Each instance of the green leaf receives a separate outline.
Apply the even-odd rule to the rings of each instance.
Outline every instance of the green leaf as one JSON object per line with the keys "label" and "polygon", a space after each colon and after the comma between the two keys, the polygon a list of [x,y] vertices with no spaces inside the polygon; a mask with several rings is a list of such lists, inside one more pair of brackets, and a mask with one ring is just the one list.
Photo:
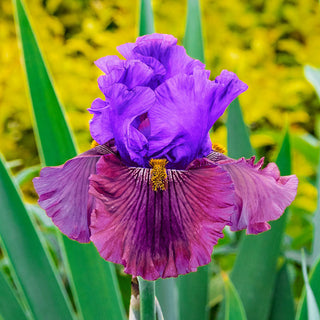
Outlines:
{"label": "green leaf", "polygon": [[286,262],[283,265],[277,273],[274,291],[273,298],[272,306],[270,315],[269,320],[293,320],[295,315],[294,310],[294,302],[290,284]]}
{"label": "green leaf", "polygon": [[[181,320],[197,319],[202,320],[208,318],[208,294],[209,272],[208,266],[199,267],[197,272],[178,277],[179,314]],[[188,54],[192,57],[204,62],[202,33],[200,9],[198,0],[188,0],[187,18],[186,31],[184,39],[184,46]]]}
{"label": "green leaf", "polygon": [[[35,120],[36,129],[35,132],[38,145],[41,144],[39,151],[42,161],[48,165],[59,165],[71,156],[75,156],[76,152],[71,134],[69,129],[65,122],[65,118],[63,110],[55,92],[52,82],[41,53],[39,49],[24,7],[21,0],[13,0],[15,11],[15,16],[17,28],[17,33],[19,36],[23,53],[24,63]],[[47,134],[42,134],[44,132]]]}
{"label": "green leaf", "polygon": [[93,244],[80,244],[71,240],[65,236],[63,236],[64,243],[71,269],[73,280],[81,308],[82,313],[85,320],[90,319],[105,319],[116,320],[125,319],[125,314],[122,302],[114,265],[102,259]]}
{"label": "green leaf", "polygon": [[319,98],[320,100],[320,70],[316,68],[306,65],[304,68],[305,76],[309,82],[313,85],[316,91]]}
{"label": "green leaf", "polygon": [[156,313],[155,302],[155,282],[153,281],[147,281],[143,279],[140,277],[138,277],[139,286],[140,300],[140,310],[141,320],[155,320]]}
{"label": "green leaf", "polygon": [[12,179],[1,160],[0,161],[0,197],[1,201],[0,222],[0,234],[7,253],[27,300],[33,314],[38,319],[72,319],[73,315],[68,299],[61,283],[58,278],[51,260],[43,246],[25,207],[24,206],[18,191],[13,183]]}
{"label": "green leaf", "polygon": [[140,0],[140,17],[139,30],[139,34],[140,36],[148,34],[154,33],[154,26],[153,13],[152,9],[151,0]]}
{"label": "green leaf", "polygon": [[314,263],[319,259],[320,255],[320,160],[318,163],[316,185],[318,193],[317,206],[313,219],[314,224],[313,235],[313,245],[312,258],[312,262]]}
{"label": "green leaf", "polygon": [[[232,271],[231,278],[234,284],[237,289],[243,303],[247,316],[248,320],[258,319],[262,320],[267,319],[270,311],[276,275],[277,262],[280,252],[280,248],[286,221],[286,212],[279,220],[271,222],[271,229],[267,232],[257,235],[252,235],[244,236],[241,242],[235,264]],[[282,175],[286,175],[290,174],[291,161],[290,152],[290,144],[288,131],[286,131],[280,152],[276,161]],[[248,144],[245,149],[250,150]],[[255,263],[248,263],[248,261],[254,261]],[[235,121],[232,126],[236,126]],[[231,150],[229,145],[227,149]]]}
{"label": "green leaf", "polygon": [[199,267],[197,273],[192,273],[185,275],[179,276],[178,281],[179,303],[179,314],[181,320],[191,320],[195,319],[199,320],[208,319],[208,266]]}
{"label": "green leaf", "polygon": [[[65,119],[63,110],[55,93],[53,85],[33,32],[24,7],[21,0],[14,0],[17,29],[22,46],[23,55],[36,126],[36,133],[39,151],[45,164],[50,166],[59,165],[68,159],[76,155],[76,149],[68,126]],[[120,297],[116,280],[114,276],[113,265],[105,262],[99,255],[96,249],[91,245],[86,246],[75,242],[63,236],[63,241],[66,251],[69,267],[71,272],[70,277],[71,286],[80,316],[82,315],[85,319],[97,319],[97,314],[102,315],[109,319],[124,319],[124,311]],[[94,294],[92,294],[92,285],[94,285]],[[102,303],[96,303],[98,301]]]}
{"label": "green leaf", "polygon": [[292,144],[292,148],[296,150],[305,157],[306,160],[316,169],[320,159],[319,154],[320,154],[319,141],[311,135],[310,134],[306,134],[300,135],[294,134],[291,138]]}
{"label": "green leaf", "polygon": [[[310,273],[310,276],[309,281],[311,289],[316,299],[317,304],[320,309],[320,257],[317,262],[314,265]],[[297,313],[296,320],[308,320],[308,310],[309,306],[307,306],[307,304],[306,289],[304,289],[301,295],[301,296],[297,310]]]}
{"label": "green leaf", "polygon": [[186,29],[183,44],[186,49],[188,54],[192,57],[201,61],[204,62],[204,49],[201,22],[201,12],[200,7],[199,0],[188,0],[187,12],[187,16]]}
{"label": "green leaf", "polygon": [[238,98],[232,102],[228,108],[227,131],[227,141],[228,155],[229,157],[237,159],[241,157],[249,158],[254,155],[254,151],[251,145],[248,130],[244,122]]}
{"label": "green leaf", "polygon": [[237,291],[229,277],[225,274],[223,274],[223,277],[225,285],[225,320],[245,320],[247,319],[243,305]]}
{"label": "green leaf", "polygon": [[163,313],[164,319],[169,320],[175,320],[179,319],[178,310],[177,308],[178,304],[178,292],[177,283],[176,279],[172,278],[166,279],[160,279],[156,281],[156,296],[160,304]]}
{"label": "green leaf", "polygon": [[15,177],[15,179],[17,183],[20,187],[26,183],[30,181],[35,177],[38,176],[40,171],[41,167],[40,165],[35,165],[37,166],[30,167],[23,170],[18,173]]}
{"label": "green leaf", "polygon": [[17,298],[12,286],[7,279],[6,275],[0,270],[0,316],[7,320],[18,320],[16,319],[22,320],[27,319],[27,317],[24,312],[21,305]]}
{"label": "green leaf", "polygon": [[318,305],[311,287],[309,283],[306,264],[304,251],[302,249],[302,269],[306,292],[307,307],[308,313],[308,320],[320,320],[320,315]]}

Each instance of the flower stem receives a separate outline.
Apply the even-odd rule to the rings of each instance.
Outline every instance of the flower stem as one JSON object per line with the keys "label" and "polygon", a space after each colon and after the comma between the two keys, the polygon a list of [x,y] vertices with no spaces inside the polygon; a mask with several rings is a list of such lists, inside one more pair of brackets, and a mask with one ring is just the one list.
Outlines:
{"label": "flower stem", "polygon": [[156,309],[155,308],[155,282],[153,281],[148,281],[144,280],[140,277],[138,277],[139,284],[140,298],[140,314],[141,320],[155,320],[155,313]]}
{"label": "flower stem", "polygon": [[133,277],[131,283],[131,296],[129,314],[129,320],[140,320],[140,306],[139,289],[139,285],[138,281],[136,277]]}

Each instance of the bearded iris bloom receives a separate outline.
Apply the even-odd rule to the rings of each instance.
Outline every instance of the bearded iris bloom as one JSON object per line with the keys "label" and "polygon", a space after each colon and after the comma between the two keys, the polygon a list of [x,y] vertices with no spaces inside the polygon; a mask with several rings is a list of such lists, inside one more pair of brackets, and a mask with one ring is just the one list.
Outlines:
{"label": "bearded iris bloom", "polygon": [[235,98],[247,89],[247,85],[240,81],[234,73],[225,70],[213,81],[209,80],[209,72],[201,62],[188,56],[182,46],[177,45],[177,40],[171,35],[153,34],[138,38],[136,43],[127,43],[117,48],[126,60],[111,55],[100,59],[95,63],[104,73],[97,81],[105,99],[95,99],[89,111],[93,116],[90,125],[91,137],[97,142],[97,146],[57,167],[45,167],[39,177],[34,179],[34,185],[39,197],[39,204],[60,230],[70,238],[83,243],[92,241],[104,259],[124,266],[127,273],[149,280],[160,278],[173,277],[195,271],[200,266],[210,263],[213,247],[223,235],[223,228],[228,225],[234,231],[246,229],[247,234],[257,234],[270,228],[268,221],[278,219],[295,197],[298,181],[295,175],[281,177],[276,164],[270,163],[262,170],[263,158],[255,164],[255,158],[234,160],[213,149],[209,134],[210,128]]}

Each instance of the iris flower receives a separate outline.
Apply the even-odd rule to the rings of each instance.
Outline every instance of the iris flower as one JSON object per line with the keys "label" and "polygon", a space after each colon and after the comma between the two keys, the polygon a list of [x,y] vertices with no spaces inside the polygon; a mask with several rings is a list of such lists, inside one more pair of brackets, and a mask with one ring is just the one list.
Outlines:
{"label": "iris flower", "polygon": [[209,134],[209,130],[231,102],[248,88],[234,73],[224,70],[213,81],[209,80],[209,72],[203,63],[188,56],[182,46],[177,45],[177,40],[172,35],[154,34],[140,37],[133,43],[128,43],[117,47],[125,61],[116,56],[108,56],[97,60],[96,64],[104,73],[97,81],[105,99],[95,99],[89,111],[93,116],[90,125],[90,132],[97,146],[57,167],[44,167],[39,177],[34,179],[34,185],[39,197],[39,203],[56,226],[68,237],[82,243],[92,241],[105,260],[124,265],[124,272],[150,280],[173,277],[195,271],[200,266],[210,263],[213,247],[223,235],[223,228],[228,225],[232,231],[246,229],[247,234],[257,234],[270,228],[268,221],[278,219],[295,197],[298,181],[295,175],[281,177],[276,164],[270,163],[263,169],[263,158],[255,164],[255,158],[234,160],[213,149]]}

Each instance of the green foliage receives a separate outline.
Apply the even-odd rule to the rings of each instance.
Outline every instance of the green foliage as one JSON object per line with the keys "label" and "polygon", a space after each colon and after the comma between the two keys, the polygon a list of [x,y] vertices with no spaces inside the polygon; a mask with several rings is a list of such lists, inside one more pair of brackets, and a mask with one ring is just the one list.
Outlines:
{"label": "green foliage", "polygon": [[155,320],[156,313],[155,302],[155,282],[153,281],[146,281],[139,277],[138,280],[139,284],[140,296],[140,304],[141,320]]}
{"label": "green foliage", "polygon": [[10,320],[20,319],[23,320],[27,320],[27,317],[25,313],[11,285],[6,278],[6,276],[0,269],[0,316],[1,318],[1,314],[5,319]]}
{"label": "green foliage", "polygon": [[201,16],[199,0],[188,0],[187,5],[187,14],[186,29],[184,37],[183,44],[186,49],[188,54],[192,57],[204,62],[205,58],[204,57],[204,52],[203,41],[201,21],[202,21]]}
{"label": "green foliage", "polygon": [[150,0],[140,0],[140,14],[139,35],[142,36],[142,35],[154,33],[154,28],[153,13]]}
{"label": "green foliage", "polygon": [[227,138],[228,156],[232,158],[238,158],[243,157],[250,158],[254,153],[253,149],[250,142],[248,130],[244,122],[238,98],[232,102],[228,109],[227,132],[228,130]]}
{"label": "green foliage", "polygon": [[294,301],[292,293],[290,281],[286,262],[285,262],[277,273],[274,290],[271,310],[269,320],[289,320],[294,319]]}
{"label": "green foliage", "polygon": [[28,215],[28,213],[23,204],[20,195],[2,161],[0,161],[0,197],[1,201],[0,220],[0,234],[18,281],[26,298],[32,314],[37,319],[73,319],[73,312],[65,290],[62,285],[61,279],[58,278],[57,271],[44,246],[41,238],[37,232],[32,221]]}
{"label": "green foliage", "polygon": [[177,283],[176,279],[172,278],[166,279],[160,279],[156,281],[156,297],[157,297],[161,307],[164,319],[169,320],[174,320],[179,319],[179,313],[178,307],[179,297],[178,292]]}
{"label": "green foliage", "polygon": [[[316,309],[312,296],[314,295],[318,309],[320,309],[320,259],[314,264],[314,265],[311,271],[309,281],[306,275],[306,270],[304,270],[304,274],[305,288],[302,293],[297,311],[296,320],[310,320],[309,315],[310,317],[309,308],[312,308],[311,312]],[[308,294],[309,296],[310,304],[308,298]]]}
{"label": "green foliage", "polygon": [[[319,320],[320,318],[319,308],[313,292],[311,287],[309,283],[309,279],[308,279],[306,263],[304,251],[302,251],[302,269],[305,286],[306,294],[306,300],[308,316],[308,320]],[[318,283],[317,286],[319,285]]]}
{"label": "green foliage", "polygon": [[225,320],[245,320],[247,319],[244,308],[241,301],[236,289],[227,275],[223,275],[224,279],[225,287]]}
{"label": "green foliage", "polygon": [[197,272],[181,276],[179,276],[177,284],[178,286],[179,312],[180,320],[205,319],[209,318],[208,317],[208,266],[199,267]]}

